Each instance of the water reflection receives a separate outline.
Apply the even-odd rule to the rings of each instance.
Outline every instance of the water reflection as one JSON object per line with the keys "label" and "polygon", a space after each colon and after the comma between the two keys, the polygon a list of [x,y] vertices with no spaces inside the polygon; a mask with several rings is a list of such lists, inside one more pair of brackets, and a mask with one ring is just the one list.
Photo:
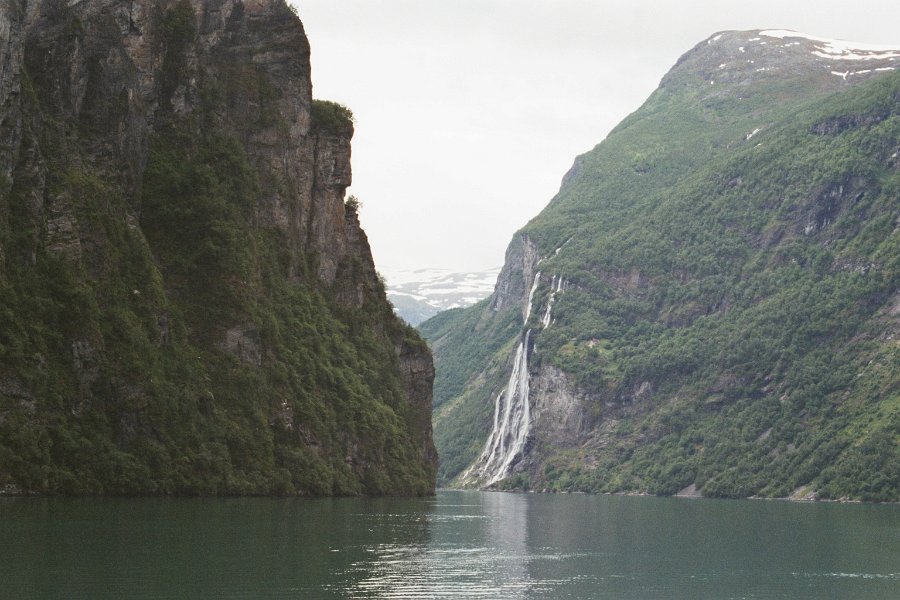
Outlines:
{"label": "water reflection", "polygon": [[[521,599],[535,586],[528,573],[528,498],[520,495],[504,494],[454,494],[452,502],[442,502],[435,506],[415,524],[419,539],[431,542],[395,539],[388,543],[377,543],[364,548],[365,558],[350,565],[343,573],[343,591],[348,598],[498,598]],[[381,522],[373,523],[374,515],[356,515],[362,523],[402,530],[410,515],[395,512],[389,515],[380,515]]]}
{"label": "water reflection", "polygon": [[148,598],[277,598],[309,600],[446,598],[544,600],[698,600],[798,598],[876,600],[895,597],[900,581],[900,511],[897,506],[695,501],[673,499],[458,492],[442,492],[433,499],[4,499],[0,500],[0,598]]}

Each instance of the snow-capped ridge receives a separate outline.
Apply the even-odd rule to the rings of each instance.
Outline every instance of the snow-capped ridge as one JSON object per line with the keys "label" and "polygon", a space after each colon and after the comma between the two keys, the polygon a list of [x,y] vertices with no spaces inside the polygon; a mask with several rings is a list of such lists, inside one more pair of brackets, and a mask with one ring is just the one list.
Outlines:
{"label": "snow-capped ridge", "polygon": [[816,49],[811,53],[818,57],[836,60],[892,60],[900,57],[900,47],[887,45],[863,43],[813,36],[799,32],[788,30],[761,30],[758,35],[767,37],[781,39],[790,38],[802,38],[816,43]]}

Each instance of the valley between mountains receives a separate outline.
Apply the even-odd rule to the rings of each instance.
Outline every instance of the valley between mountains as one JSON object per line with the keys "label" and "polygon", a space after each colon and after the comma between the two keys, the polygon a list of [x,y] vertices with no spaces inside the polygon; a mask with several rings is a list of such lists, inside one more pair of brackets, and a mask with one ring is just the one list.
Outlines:
{"label": "valley between mountains", "polygon": [[725,31],[707,38],[680,58],[647,100],[593,149],[576,158],[550,203],[512,237],[500,271],[456,274],[423,271],[387,281],[379,276],[350,186],[354,113],[342,104],[314,98],[309,41],[296,10],[284,0],[0,1],[0,495],[121,495],[430,496],[436,486],[501,490],[900,501],[900,49],[827,40],[785,30]]}

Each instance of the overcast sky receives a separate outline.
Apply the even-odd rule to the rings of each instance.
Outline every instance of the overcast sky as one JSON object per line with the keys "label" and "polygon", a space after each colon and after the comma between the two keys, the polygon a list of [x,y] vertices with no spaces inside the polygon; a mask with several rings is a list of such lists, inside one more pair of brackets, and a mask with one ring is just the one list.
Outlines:
{"label": "overcast sky", "polygon": [[379,270],[389,278],[398,271],[425,268],[473,271],[501,265],[510,237],[549,202],[576,156],[591,149],[623,118],[638,108],[681,54],[715,32],[730,29],[788,28],[817,36],[900,46],[900,3],[896,0],[755,0],[735,2],[724,0],[405,0],[294,0],[312,45],[313,97],[338,101],[353,109],[357,122],[353,145],[353,193],[363,202],[361,215]]}

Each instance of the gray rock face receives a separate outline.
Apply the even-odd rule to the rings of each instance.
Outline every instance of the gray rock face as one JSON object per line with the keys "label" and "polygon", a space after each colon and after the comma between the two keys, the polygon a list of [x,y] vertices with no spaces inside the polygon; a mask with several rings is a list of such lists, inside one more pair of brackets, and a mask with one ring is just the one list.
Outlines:
{"label": "gray rock face", "polygon": [[580,438],[589,431],[592,424],[588,407],[592,401],[572,383],[571,377],[561,370],[551,366],[542,366],[537,373],[532,374],[530,385],[532,405],[533,433],[536,448],[549,448],[557,450],[577,445]]}
{"label": "gray rock face", "polygon": [[[282,0],[194,0],[188,4],[197,30],[197,43],[182,48],[181,65],[190,77],[182,80],[169,75],[175,43],[167,38],[163,14],[179,3],[96,0],[63,4],[32,1],[23,4],[9,1],[0,10],[0,107],[2,111],[0,164],[7,179],[29,180],[36,191],[30,205],[33,222],[42,224],[45,240],[34,240],[78,262],[81,255],[79,223],[66,194],[52,194],[46,183],[47,168],[36,140],[51,126],[36,115],[25,113],[23,97],[33,87],[41,88],[41,106],[61,120],[83,123],[90,140],[90,159],[104,171],[121,178],[124,188],[134,195],[133,216],[140,217],[139,190],[151,135],[175,115],[182,119],[197,111],[204,100],[202,85],[214,80],[225,87],[249,79],[265,80],[277,88],[266,92],[276,98],[276,114],[264,114],[260,99],[244,92],[232,94],[232,103],[218,113],[216,125],[240,139],[262,173],[260,200],[254,210],[258,226],[276,228],[287,234],[295,271],[300,268],[301,257],[318,256],[317,274],[325,285],[335,285],[340,264],[359,256],[371,264],[369,247],[355,219],[346,220],[343,197],[351,182],[350,141],[353,130],[337,133],[315,129],[311,120],[312,86],[310,78],[309,46],[301,24]],[[360,275],[366,280],[342,285],[375,287],[375,267]],[[25,70],[37,81],[22,78]]]}
{"label": "gray rock face", "polygon": [[[32,144],[49,125],[22,111],[22,96],[30,86],[41,88],[41,104],[61,119],[82,123],[90,138],[90,158],[111,174],[119,174],[125,187],[137,197],[148,150],[148,138],[167,121],[166,113],[184,117],[197,111],[203,101],[201,85],[215,80],[226,87],[235,82],[251,78],[265,79],[277,88],[266,92],[276,97],[276,115],[263,114],[260,99],[249,94],[233,94],[233,103],[218,114],[218,124],[242,141],[249,156],[266,176],[261,178],[262,198],[255,210],[258,224],[276,227],[289,234],[292,255],[299,267],[299,256],[314,254],[321,257],[317,272],[326,284],[333,284],[339,263],[348,257],[348,232],[344,220],[343,192],[351,184],[350,131],[341,135],[314,130],[310,114],[313,93],[310,79],[309,47],[301,24],[282,1],[195,0],[190,3],[197,29],[197,43],[183,48],[183,71],[193,74],[186,81],[166,75],[172,61],[173,45],[166,40],[162,15],[174,2],[82,1],[63,5],[29,1],[23,10],[20,3],[7,2],[0,13],[0,162],[8,179],[15,168],[18,179],[27,172],[45,191],[34,199],[34,220],[47,222],[48,235],[61,248],[76,243],[68,239],[78,224],[64,202],[55,202],[49,215],[43,201],[49,192],[40,183],[46,172],[40,150]],[[23,69],[38,80],[22,82]],[[135,201],[134,212],[139,216],[141,207]]]}
{"label": "gray rock face", "polygon": [[491,310],[499,311],[511,306],[518,306],[523,307],[523,317],[530,289],[529,284],[533,281],[537,266],[540,259],[538,248],[526,234],[516,235],[507,249],[504,264],[496,283],[495,290],[490,303]]}
{"label": "gray rock face", "polygon": [[0,5],[0,164],[3,168],[2,174],[9,180],[12,173],[12,167],[18,155],[22,133],[22,118],[18,103],[18,98],[22,91],[20,76],[22,66],[24,46],[23,25],[24,13],[19,3],[12,0],[4,0]]}
{"label": "gray rock face", "polygon": [[223,347],[227,351],[237,357],[242,363],[246,364],[259,366],[261,363],[260,336],[258,328],[254,325],[248,324],[243,326],[237,326],[227,330]]}
{"label": "gray rock face", "polygon": [[431,354],[422,351],[422,347],[412,344],[405,340],[395,346],[395,352],[398,357],[402,382],[406,396],[414,402],[420,416],[416,427],[423,433],[421,451],[428,461],[437,465],[438,457],[432,438],[432,425],[431,416],[433,385],[435,370]]}

